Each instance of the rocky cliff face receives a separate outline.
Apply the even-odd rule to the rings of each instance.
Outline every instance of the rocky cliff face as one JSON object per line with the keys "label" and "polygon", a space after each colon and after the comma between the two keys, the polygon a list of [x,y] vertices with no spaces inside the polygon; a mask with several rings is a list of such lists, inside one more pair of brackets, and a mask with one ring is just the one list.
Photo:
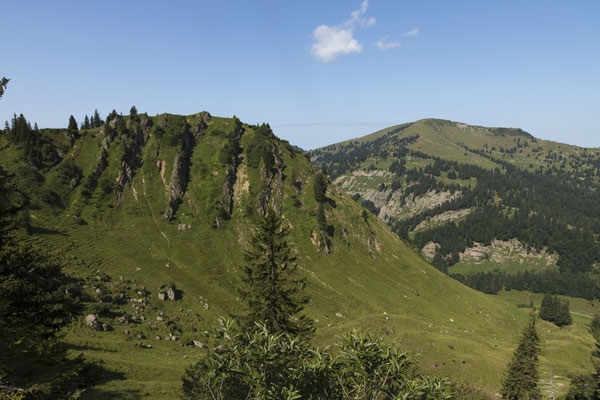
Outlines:
{"label": "rocky cliff face", "polygon": [[240,121],[236,119],[234,119],[235,128],[229,137],[229,147],[231,150],[227,160],[227,170],[225,179],[222,185],[222,194],[219,201],[220,209],[215,218],[215,226],[220,227],[223,221],[229,219],[233,211],[234,201],[234,189],[237,177],[237,171],[241,162],[240,155],[241,150],[240,143],[241,138],[244,133],[244,128]]}
{"label": "rocky cliff face", "polygon": [[[122,134],[121,139],[124,146],[124,151],[122,159],[121,172],[117,179],[117,202],[119,203],[126,185],[132,182],[136,171],[141,165],[141,153],[147,140],[152,123],[152,119],[143,115],[134,120],[130,117],[127,122],[127,129]],[[117,116],[111,123],[111,124],[119,118]]]}
{"label": "rocky cliff face", "polygon": [[257,204],[257,211],[262,215],[266,214],[269,206],[277,213],[281,212],[283,196],[283,182],[284,178],[283,169],[283,155],[280,146],[274,143],[270,143],[270,149],[271,157],[274,161],[273,166],[265,165],[261,171],[261,179],[264,185],[263,188],[259,194]]}
{"label": "rocky cliff face", "polygon": [[185,129],[182,136],[182,144],[175,159],[169,185],[168,203],[163,216],[169,221],[173,219],[179,205],[186,191],[189,180],[189,167],[191,155],[196,141],[202,137],[210,121],[210,114],[203,112],[201,117],[192,129]]}
{"label": "rocky cliff face", "polygon": [[108,152],[109,148],[115,137],[116,131],[108,126],[101,128],[104,135],[104,139],[102,141],[101,149],[98,155],[96,163],[93,172],[94,176],[98,179],[106,168],[108,164]]}

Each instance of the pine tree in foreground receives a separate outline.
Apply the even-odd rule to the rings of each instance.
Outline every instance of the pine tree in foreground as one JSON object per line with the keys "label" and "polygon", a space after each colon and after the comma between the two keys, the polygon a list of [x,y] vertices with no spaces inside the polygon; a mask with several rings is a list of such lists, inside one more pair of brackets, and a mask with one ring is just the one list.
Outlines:
{"label": "pine tree in foreground", "polygon": [[298,277],[296,259],[287,241],[288,229],[283,226],[281,218],[272,211],[262,218],[249,242],[249,247],[244,254],[245,264],[242,277],[244,285],[239,291],[249,310],[247,315],[240,317],[241,325],[248,328],[253,328],[256,323],[264,323],[270,332],[280,332],[284,333],[306,335],[312,332],[311,320],[305,316],[300,314],[309,299],[302,292],[306,284],[305,278]]}
{"label": "pine tree in foreground", "polygon": [[67,347],[59,341],[60,330],[76,318],[81,311],[79,300],[78,287],[75,281],[62,273],[60,265],[38,249],[6,235],[5,232],[0,232],[0,399],[9,398],[23,394],[27,398],[51,399],[66,398],[76,392],[76,388],[84,383],[85,378],[82,374],[83,365],[80,358],[74,359],[68,357]]}
{"label": "pine tree in foreground", "polygon": [[535,327],[536,319],[535,314],[532,313],[531,319],[523,334],[511,360],[508,365],[507,370],[501,390],[502,398],[510,400],[538,400],[542,398],[538,383],[539,378],[538,373],[538,357],[540,350],[540,339]]}

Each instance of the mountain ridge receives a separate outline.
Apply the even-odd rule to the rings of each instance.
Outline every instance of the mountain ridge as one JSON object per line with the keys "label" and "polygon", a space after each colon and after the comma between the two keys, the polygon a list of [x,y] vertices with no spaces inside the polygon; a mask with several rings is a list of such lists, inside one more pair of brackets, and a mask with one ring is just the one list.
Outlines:
{"label": "mountain ridge", "polygon": [[[165,114],[155,117],[143,115],[120,116],[113,113],[102,126],[78,131],[13,129],[0,135],[0,165],[24,197],[21,210],[31,241],[63,258],[67,272],[83,280],[90,298],[88,310],[114,330],[98,332],[79,320],[64,333],[67,343],[91,361],[98,361],[125,378],[104,381],[85,395],[89,398],[112,398],[116,394],[132,393],[131,397],[176,397],[184,367],[203,350],[189,344],[199,340],[206,346],[216,345],[207,331],[217,318],[242,308],[236,292],[245,242],[256,218],[267,209],[279,211],[291,230],[290,241],[297,251],[300,270],[306,275],[311,302],[306,309],[318,327],[316,342],[326,346],[337,335],[356,327],[384,335],[410,351],[421,353],[420,362],[430,369],[462,381],[474,382],[490,391],[498,391],[500,374],[511,354],[522,326],[529,319],[527,310],[468,288],[432,267],[412,248],[331,183],[327,183],[324,211],[326,223],[322,227],[317,216],[319,208],[314,191],[318,168],[288,143],[275,137],[268,125],[247,125],[235,118],[222,118],[199,113],[188,116]],[[550,344],[541,364],[545,371],[558,364],[559,373],[584,372],[588,366],[588,347],[592,340],[582,324],[561,330],[542,322]],[[161,300],[159,294],[173,288],[175,301]],[[561,361],[566,351],[576,355],[577,362]],[[566,342],[566,335],[574,335],[578,342]]]}

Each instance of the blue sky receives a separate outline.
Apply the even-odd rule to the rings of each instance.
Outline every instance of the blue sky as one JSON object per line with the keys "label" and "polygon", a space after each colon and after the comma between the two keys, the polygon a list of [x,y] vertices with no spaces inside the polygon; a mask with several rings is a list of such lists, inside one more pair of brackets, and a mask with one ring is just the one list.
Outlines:
{"label": "blue sky", "polygon": [[79,120],[97,108],[103,116],[113,109],[126,114],[132,105],[151,114],[166,112],[191,114],[205,109],[218,116],[237,116],[247,123],[269,122],[279,136],[307,149],[366,134],[389,125],[430,117],[443,118],[480,125],[520,127],[541,138],[588,146],[600,146],[600,1],[588,1],[386,1],[382,0],[332,1],[241,1],[99,2],[79,1],[3,1],[0,29],[0,74],[12,79],[0,105],[0,121],[8,120],[15,111],[44,127],[65,127],[70,113]]}

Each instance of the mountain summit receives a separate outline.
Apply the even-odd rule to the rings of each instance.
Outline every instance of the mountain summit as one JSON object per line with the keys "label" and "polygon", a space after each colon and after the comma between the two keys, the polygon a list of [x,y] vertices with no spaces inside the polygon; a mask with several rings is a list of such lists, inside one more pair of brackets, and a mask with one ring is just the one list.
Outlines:
{"label": "mountain summit", "polygon": [[313,162],[326,168],[337,186],[374,213],[400,236],[414,243],[437,268],[486,293],[496,293],[503,288],[568,294],[592,299],[598,297],[596,266],[600,261],[600,244],[596,238],[600,231],[600,149],[590,149],[537,139],[521,129],[507,128],[488,128],[444,120],[426,119],[411,123],[393,126],[358,139],[339,143],[311,151],[310,156]]}

